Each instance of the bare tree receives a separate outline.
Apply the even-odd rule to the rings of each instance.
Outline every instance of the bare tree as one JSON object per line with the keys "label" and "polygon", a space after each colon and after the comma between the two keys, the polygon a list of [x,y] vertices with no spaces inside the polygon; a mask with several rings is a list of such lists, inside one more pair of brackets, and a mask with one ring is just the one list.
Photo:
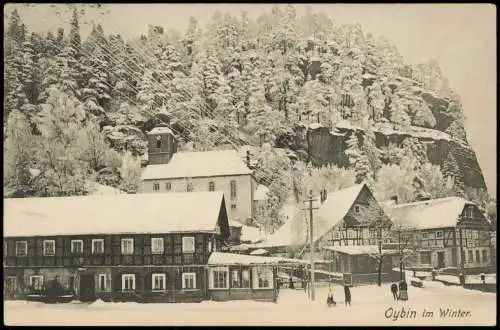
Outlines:
{"label": "bare tree", "polygon": [[370,253],[370,257],[376,260],[377,264],[378,278],[378,286],[381,286],[382,280],[383,263],[385,259],[390,253],[390,251],[383,249],[383,244],[391,241],[391,233],[390,231],[392,224],[390,220],[379,205],[375,201],[371,201],[367,204],[360,207],[360,211],[357,217],[361,224],[367,225],[371,233],[375,231],[375,238],[377,249],[375,253]]}

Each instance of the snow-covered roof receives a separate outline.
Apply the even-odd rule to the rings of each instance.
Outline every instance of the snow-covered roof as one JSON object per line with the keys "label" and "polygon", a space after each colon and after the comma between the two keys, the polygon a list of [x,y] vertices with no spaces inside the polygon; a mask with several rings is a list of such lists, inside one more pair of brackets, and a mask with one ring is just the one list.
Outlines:
{"label": "snow-covered roof", "polygon": [[269,265],[281,263],[304,263],[302,260],[277,257],[253,256],[249,255],[237,254],[218,252],[213,252],[210,256],[207,263],[209,265],[258,265],[269,264]]}
{"label": "snow-covered roof", "polygon": [[254,201],[262,201],[266,199],[267,197],[267,193],[269,192],[269,188],[263,185],[258,185],[257,188],[254,193]]}
{"label": "snow-covered roof", "polygon": [[264,232],[259,229],[259,228],[247,226],[242,226],[240,241],[245,242],[249,242],[253,243],[263,241],[265,238]]}
{"label": "snow-covered roof", "polygon": [[240,228],[244,226],[240,223],[236,221],[230,221],[228,222],[230,227],[235,227]]}
{"label": "snow-covered roof", "polygon": [[263,255],[267,253],[268,253],[268,251],[264,249],[260,248],[261,249],[257,249],[251,252],[250,255]]}
{"label": "snow-covered roof", "polygon": [[125,192],[119,189],[101,184],[96,182],[91,181],[87,181],[85,185],[85,189],[88,193],[90,195],[102,195],[117,194],[121,194],[125,193]]}
{"label": "snow-covered roof", "polygon": [[46,236],[102,234],[191,232],[215,232],[223,201],[223,192],[190,192],[188,193],[159,193],[125,194],[35,198],[20,198],[4,199],[4,236],[8,237],[25,236]]}
{"label": "snow-covered roof", "polygon": [[182,152],[174,153],[168,164],[148,165],[144,170],[141,176],[141,180],[144,180],[179,178],[217,176],[251,174],[252,172],[244,163],[236,151],[232,150],[217,150],[213,151],[193,152]]}
{"label": "snow-covered roof", "polygon": [[147,133],[148,135],[161,134],[173,134],[172,130],[167,127],[156,127],[151,130],[151,131]]}
{"label": "snow-covered roof", "polygon": [[[313,236],[315,240],[319,239],[325,234],[342,221],[360,193],[365,184],[364,183],[338,190],[333,192],[329,192],[326,201],[322,204],[317,203],[312,207],[320,207],[314,213],[314,231]],[[306,228],[307,222],[303,221],[299,218],[297,222],[295,219],[291,218],[274,234],[270,236],[263,242],[255,245],[258,247],[287,246],[302,245],[307,242],[307,232]]]}
{"label": "snow-covered roof", "polygon": [[411,203],[388,206],[385,209],[386,212],[393,221],[416,229],[425,229],[451,227],[455,227],[466,204],[474,204],[460,197],[448,197],[444,198],[423,201]]}
{"label": "snow-covered roof", "polygon": [[323,127],[320,123],[311,123],[310,125],[309,123],[309,128],[312,129],[317,129]]}
{"label": "snow-covered roof", "polygon": [[[377,245],[367,245],[351,246],[347,246],[343,245],[345,246],[326,246],[322,248],[326,250],[338,252],[351,255],[375,254],[379,251]],[[382,250],[382,253],[389,253],[396,252],[398,251],[392,250]]]}

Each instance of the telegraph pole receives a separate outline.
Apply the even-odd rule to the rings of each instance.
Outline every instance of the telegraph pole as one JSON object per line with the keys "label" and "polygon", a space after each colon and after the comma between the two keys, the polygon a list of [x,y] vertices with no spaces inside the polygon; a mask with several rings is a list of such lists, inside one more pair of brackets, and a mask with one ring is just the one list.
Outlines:
{"label": "telegraph pole", "polygon": [[313,210],[318,208],[317,207],[313,207],[313,201],[317,201],[317,199],[313,199],[312,190],[310,190],[309,193],[309,197],[307,201],[309,202],[309,206],[304,210],[309,210],[309,218],[310,216],[309,223],[309,242],[310,254],[311,274],[310,278],[311,282],[311,300],[315,301],[315,275],[314,258],[314,254],[313,231]]}

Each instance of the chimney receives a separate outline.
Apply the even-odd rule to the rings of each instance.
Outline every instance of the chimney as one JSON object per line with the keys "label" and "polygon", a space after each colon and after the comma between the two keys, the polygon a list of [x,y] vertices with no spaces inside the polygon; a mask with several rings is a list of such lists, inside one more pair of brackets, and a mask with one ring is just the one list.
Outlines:
{"label": "chimney", "polygon": [[391,199],[391,202],[392,200],[395,205],[399,204],[398,203],[398,196],[393,196],[389,199]]}
{"label": "chimney", "polygon": [[249,169],[250,167],[250,152],[248,149],[246,152],[246,164]]}

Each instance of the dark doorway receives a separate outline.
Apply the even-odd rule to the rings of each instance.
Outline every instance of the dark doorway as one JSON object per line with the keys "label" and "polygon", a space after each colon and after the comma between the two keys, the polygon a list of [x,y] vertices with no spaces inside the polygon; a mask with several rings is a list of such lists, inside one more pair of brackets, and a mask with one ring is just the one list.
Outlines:
{"label": "dark doorway", "polygon": [[93,273],[88,275],[81,275],[80,278],[80,295],[79,300],[82,301],[91,301],[95,300],[95,281]]}
{"label": "dark doorway", "polygon": [[437,258],[438,268],[443,268],[445,267],[444,252],[437,252]]}

